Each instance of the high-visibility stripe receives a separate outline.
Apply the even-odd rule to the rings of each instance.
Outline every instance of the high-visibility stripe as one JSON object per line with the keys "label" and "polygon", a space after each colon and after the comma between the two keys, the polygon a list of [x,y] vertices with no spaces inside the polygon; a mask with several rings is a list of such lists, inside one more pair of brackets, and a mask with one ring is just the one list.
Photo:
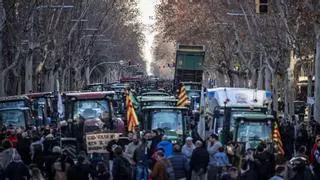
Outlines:
{"label": "high-visibility stripe", "polygon": [[188,98],[186,89],[185,87],[181,87],[178,97],[177,107],[178,105],[178,107],[182,107],[186,106]]}
{"label": "high-visibility stripe", "polygon": [[184,97],[180,99],[179,98],[178,104],[184,102],[186,102],[188,99],[186,96]]}

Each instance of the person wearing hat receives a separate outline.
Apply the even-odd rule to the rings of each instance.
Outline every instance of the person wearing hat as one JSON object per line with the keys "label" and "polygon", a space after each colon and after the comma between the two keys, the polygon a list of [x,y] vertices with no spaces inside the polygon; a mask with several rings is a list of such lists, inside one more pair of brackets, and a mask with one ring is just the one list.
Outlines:
{"label": "person wearing hat", "polygon": [[[182,154],[187,157],[187,161],[188,161],[187,165],[186,169],[187,167],[187,170],[191,169],[190,168],[189,166],[191,157],[194,149],[196,148],[193,142],[193,138],[192,137],[188,137],[187,136],[186,141],[182,148]],[[192,178],[191,177],[191,173],[188,171],[187,178],[188,179]]]}
{"label": "person wearing hat", "polygon": [[186,138],[186,143],[184,144],[182,148],[182,152],[186,157],[190,159],[193,151],[195,149],[195,145],[193,143],[193,138],[189,137]]}

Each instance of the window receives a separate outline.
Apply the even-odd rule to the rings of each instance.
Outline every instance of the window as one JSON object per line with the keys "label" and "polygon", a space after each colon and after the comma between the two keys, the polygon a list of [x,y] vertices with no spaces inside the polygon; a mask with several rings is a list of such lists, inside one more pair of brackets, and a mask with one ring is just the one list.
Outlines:
{"label": "window", "polygon": [[14,101],[0,102],[0,109],[5,108],[10,108],[23,107],[27,107],[27,105],[25,101],[23,100],[17,100],[19,101]]}
{"label": "window", "polygon": [[6,126],[12,125],[14,127],[25,127],[25,120],[24,111],[20,110],[2,110],[4,111],[0,111],[0,123]]}
{"label": "window", "polygon": [[256,12],[257,14],[262,13],[268,13],[268,7],[269,3],[268,0],[256,0]]}
{"label": "window", "polygon": [[166,131],[168,131],[177,132],[179,135],[179,131],[182,135],[183,126],[182,128],[182,113],[177,111],[160,111],[152,114],[152,129],[162,128],[163,129]]}
{"label": "window", "polygon": [[250,148],[250,147],[254,148],[255,147],[262,141],[266,141],[270,140],[272,131],[272,127],[266,123],[254,122],[246,122],[239,124],[239,126],[237,134],[237,141],[240,142],[245,142],[247,143],[246,148]]}
{"label": "window", "polygon": [[75,119],[79,118],[80,117],[86,120],[87,119],[103,118],[103,119],[109,116],[110,110],[109,105],[107,100],[78,100],[80,101],[75,101],[74,106],[74,115]]}

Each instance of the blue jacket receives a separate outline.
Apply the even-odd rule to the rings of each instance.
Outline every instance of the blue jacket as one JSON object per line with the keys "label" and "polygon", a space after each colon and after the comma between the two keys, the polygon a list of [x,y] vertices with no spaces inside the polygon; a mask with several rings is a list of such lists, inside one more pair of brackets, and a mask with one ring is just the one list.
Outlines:
{"label": "blue jacket", "polygon": [[214,154],[214,159],[216,160],[214,160],[216,164],[214,165],[221,167],[227,166],[229,164],[229,160],[227,154],[224,152],[218,152]]}
{"label": "blue jacket", "polygon": [[175,179],[185,178],[187,173],[187,160],[186,156],[185,156],[181,153],[173,153],[173,154],[169,159],[173,167],[175,174]]}
{"label": "blue jacket", "polygon": [[165,153],[164,151],[166,157],[168,157],[172,156],[173,146],[171,142],[167,140],[163,140],[157,145],[157,149],[161,149],[160,148],[164,149]]}

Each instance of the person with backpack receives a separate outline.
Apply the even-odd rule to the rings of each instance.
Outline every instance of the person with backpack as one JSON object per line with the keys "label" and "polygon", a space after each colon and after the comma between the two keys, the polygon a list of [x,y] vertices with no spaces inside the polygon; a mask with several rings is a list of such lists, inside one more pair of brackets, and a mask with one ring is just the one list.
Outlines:
{"label": "person with backpack", "polygon": [[132,170],[130,162],[122,155],[122,148],[118,146],[114,150],[114,158],[112,170],[112,174],[113,180],[131,180],[132,178],[131,176]]}
{"label": "person with backpack", "polygon": [[173,167],[171,163],[168,159],[165,158],[165,154],[161,151],[157,151],[155,155],[156,161],[157,161],[154,166],[150,175],[150,176],[152,179],[153,180],[175,180],[175,176]]}

